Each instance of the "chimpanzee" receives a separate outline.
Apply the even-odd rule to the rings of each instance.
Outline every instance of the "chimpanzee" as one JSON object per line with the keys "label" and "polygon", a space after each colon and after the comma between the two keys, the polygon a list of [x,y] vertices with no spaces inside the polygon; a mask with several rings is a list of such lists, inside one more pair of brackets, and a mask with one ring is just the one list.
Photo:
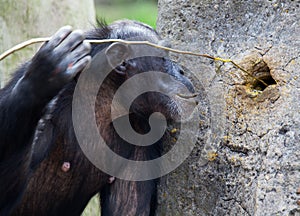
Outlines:
{"label": "chimpanzee", "polygon": [[[78,81],[77,77],[68,83],[56,97],[55,106],[51,111],[51,117],[43,118],[43,124],[35,135],[33,154],[30,166],[33,171],[20,203],[14,210],[12,215],[80,215],[84,209],[91,197],[100,192],[101,197],[101,207],[102,215],[151,215],[155,214],[157,179],[145,181],[128,181],[115,178],[101,171],[90,162],[81,149],[76,138],[72,122],[72,103],[74,90]],[[126,59],[127,46],[115,46],[111,44],[93,44],[90,55],[93,57],[104,50],[115,58],[124,57],[119,65],[112,70],[101,85],[95,103],[95,116],[99,132],[111,150],[123,157],[132,160],[150,160],[160,157],[162,153],[162,139],[149,146],[137,146],[129,143],[122,139],[116,131],[112,122],[111,111],[111,105],[114,94],[124,82],[137,74],[158,71],[169,74],[179,81],[181,86],[170,86],[162,80],[156,83],[171,92],[175,92],[184,85],[193,92],[193,87],[191,83],[182,73],[181,67],[172,61],[167,56],[147,56],[130,59]],[[132,129],[141,134],[145,134],[151,129],[148,122],[150,115],[154,112],[162,112],[170,123],[175,116],[180,115],[177,108],[168,96],[153,92],[147,92],[136,98],[131,107],[129,116]],[[129,39],[147,40],[157,44],[161,43],[162,39],[157,32],[147,25],[134,21],[124,20],[108,25],[100,22],[99,27],[86,33],[86,39]],[[101,73],[101,66],[96,73]]]}
{"label": "chimpanzee", "polygon": [[23,65],[15,74],[13,78],[0,92],[0,190],[0,215],[7,215],[16,204],[21,197],[25,188],[30,173],[30,169],[29,165],[31,160],[32,142],[36,127],[44,112],[46,106],[51,99],[87,65],[90,61],[91,57],[89,56],[90,48],[89,43],[85,42],[83,32],[79,31],[72,31],[71,27],[67,26],[59,30],[52,38],[49,42],[45,43],[32,59]]}

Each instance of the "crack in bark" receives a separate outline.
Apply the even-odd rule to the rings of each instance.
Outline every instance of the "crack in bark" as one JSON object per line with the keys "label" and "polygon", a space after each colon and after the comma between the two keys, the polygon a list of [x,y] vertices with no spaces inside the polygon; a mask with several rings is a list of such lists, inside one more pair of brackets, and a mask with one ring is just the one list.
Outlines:
{"label": "crack in bark", "polygon": [[289,64],[293,61],[299,58],[300,58],[300,54],[299,56],[294,57],[289,60],[283,67],[284,68],[288,67]]}
{"label": "crack in bark", "polygon": [[244,146],[240,146],[232,144],[229,142],[227,143],[223,143],[223,145],[231,150],[232,152],[241,153],[247,156],[249,151],[250,151],[250,149]]}
{"label": "crack in bark", "polygon": [[228,198],[226,199],[221,199],[225,202],[229,202],[233,201],[239,205],[244,211],[247,215],[251,216],[250,212],[246,209],[247,208],[242,205],[242,201],[239,201],[235,198]]}
{"label": "crack in bark", "polygon": [[273,45],[269,45],[271,46],[269,47],[265,50],[262,48],[255,46],[254,48],[260,51],[265,51],[262,53],[258,53],[262,56],[260,57],[264,57],[273,47]]}

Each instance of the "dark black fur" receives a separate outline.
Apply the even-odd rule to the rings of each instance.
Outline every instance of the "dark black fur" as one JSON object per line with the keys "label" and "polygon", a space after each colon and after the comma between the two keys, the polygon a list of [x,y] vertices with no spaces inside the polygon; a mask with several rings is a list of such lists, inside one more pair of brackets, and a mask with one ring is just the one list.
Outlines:
{"label": "dark black fur", "polygon": [[[38,122],[41,118],[44,112],[44,108],[48,103],[62,88],[67,83],[75,76],[78,70],[65,70],[70,62],[80,60],[83,56],[79,57],[70,56],[69,45],[59,46],[61,43],[55,43],[51,40],[43,46],[32,60],[23,65],[15,74],[13,78],[6,87],[0,91],[0,182],[0,215],[7,215],[16,204],[21,197],[25,188],[30,172],[30,167],[33,136]],[[53,39],[57,39],[58,36],[68,36],[71,32],[71,28],[66,28],[59,32]],[[67,40],[80,44],[82,41],[81,34],[72,34],[73,39],[68,38]],[[60,56],[57,56],[54,48],[60,52]],[[87,52],[81,52],[86,56]],[[66,71],[70,72],[65,75]]]}
{"label": "dark black fur", "polygon": [[[108,183],[109,176],[99,170],[90,163],[81,150],[77,142],[72,124],[72,99],[76,81],[74,80],[65,87],[58,97],[56,107],[52,113],[52,117],[44,120],[45,125],[36,138],[33,159],[30,167],[35,168],[29,181],[20,205],[14,211],[13,215],[80,215],[91,197],[97,193],[101,192],[101,205],[102,215],[153,215],[156,207],[156,194],[157,180],[152,180],[141,182],[126,181],[117,179],[112,184]],[[123,66],[127,69],[124,74],[112,71],[101,87],[95,104],[96,110],[96,120],[101,134],[110,148],[123,157],[135,160],[148,160],[160,157],[162,150],[162,142],[160,141],[150,146],[144,147],[137,147],[126,142],[118,136],[113,127],[110,117],[110,106],[113,94],[122,83],[135,74],[145,71],[159,71],[171,74],[189,88],[193,88],[190,82],[182,75],[179,66],[165,57],[144,57],[123,62]],[[157,111],[163,113],[171,122],[173,116],[178,114],[174,108],[170,111],[170,102],[168,97],[155,93],[147,93],[137,98],[132,106],[131,123],[134,129],[141,134],[149,131],[148,118],[150,114]],[[122,21],[108,26],[101,24],[100,28],[87,32],[87,38],[92,39],[120,38],[125,39],[135,37],[158,43],[161,39],[153,29],[143,24],[131,21]],[[92,57],[109,45],[93,45],[91,53]],[[64,162],[70,163],[70,169],[66,172],[61,169]],[[177,86],[170,86],[171,90]]]}

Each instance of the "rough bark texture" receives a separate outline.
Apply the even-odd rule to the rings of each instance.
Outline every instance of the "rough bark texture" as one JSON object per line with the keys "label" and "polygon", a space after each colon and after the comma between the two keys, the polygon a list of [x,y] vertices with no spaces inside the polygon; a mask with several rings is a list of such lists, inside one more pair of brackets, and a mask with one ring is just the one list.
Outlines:
{"label": "rough bark texture", "polygon": [[187,66],[199,80],[204,90],[200,90],[203,101],[207,101],[207,112],[199,113],[204,116],[197,144],[191,155],[179,168],[162,179],[159,194],[159,204],[158,215],[300,215],[300,80],[300,43],[299,39],[300,31],[300,2],[287,0],[278,1],[216,0],[159,0],[158,31],[171,40],[177,48],[233,59],[255,76],[264,80],[268,85],[267,87],[231,65],[196,57],[178,55],[174,57]]}
{"label": "rough bark texture", "polygon": [[[75,28],[86,29],[91,27],[95,20],[94,0],[80,1],[67,0],[59,1],[51,0],[47,1],[25,0],[1,0],[0,5],[0,53],[1,53],[15,45],[26,40],[36,37],[40,37],[51,36],[59,28],[65,25],[70,25]],[[40,45],[35,46],[31,46],[8,57],[4,60],[0,62],[0,87],[3,87],[4,83],[8,80],[10,73],[14,71],[16,67],[20,65],[20,63],[30,58]]]}

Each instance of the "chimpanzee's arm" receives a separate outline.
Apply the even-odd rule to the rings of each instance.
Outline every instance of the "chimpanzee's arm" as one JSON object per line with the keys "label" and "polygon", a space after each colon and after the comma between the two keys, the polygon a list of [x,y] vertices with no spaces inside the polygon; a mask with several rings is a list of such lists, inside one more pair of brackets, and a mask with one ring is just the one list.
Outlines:
{"label": "chimpanzee's arm", "polygon": [[14,204],[19,197],[26,183],[31,155],[32,138],[34,134],[37,124],[43,113],[45,107],[52,98],[69,82],[90,62],[90,47],[89,43],[84,42],[84,34],[80,31],[72,31],[71,27],[63,27],[51,39],[51,40],[43,45],[33,58],[17,71],[12,80],[0,93],[0,191],[0,215],[5,215]]}
{"label": "chimpanzee's arm", "polygon": [[83,43],[84,37],[80,31],[76,31],[72,32],[70,27],[64,27],[54,35],[52,39],[41,48],[31,61],[26,64],[19,71],[17,76],[23,75],[18,81],[14,80],[6,87],[1,91],[0,96],[0,163],[7,159],[27,144],[35,129],[35,127],[42,114],[43,109],[46,105],[59,91],[63,86],[67,83],[81,70],[86,66],[90,58],[88,54],[90,47],[88,43]]}
{"label": "chimpanzee's arm", "polygon": [[138,182],[116,179],[111,185],[105,186],[100,195],[101,199],[101,215],[108,216],[117,216],[121,215],[136,216],[150,216],[155,214],[156,207],[157,203],[157,180],[141,181]]}

